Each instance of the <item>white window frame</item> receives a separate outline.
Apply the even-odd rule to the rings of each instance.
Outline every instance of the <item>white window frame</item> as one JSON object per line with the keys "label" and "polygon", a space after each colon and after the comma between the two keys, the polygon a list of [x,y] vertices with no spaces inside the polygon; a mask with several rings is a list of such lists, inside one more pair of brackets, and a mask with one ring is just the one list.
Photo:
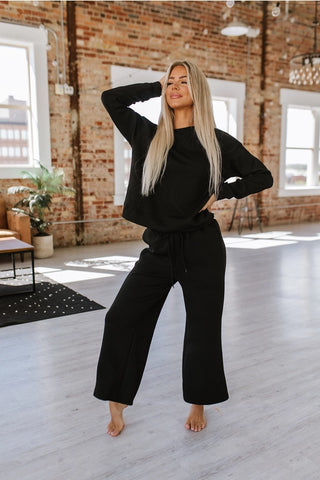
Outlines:
{"label": "white window frame", "polygon": [[[314,92],[290,89],[280,89],[280,104],[282,108],[281,121],[281,141],[280,154],[279,189],[278,193],[280,197],[312,196],[320,194],[320,186],[289,186],[291,187],[286,186],[286,178],[285,174],[286,170],[286,145],[287,123],[287,107],[302,107],[315,109],[320,111],[320,93]],[[314,154],[318,159],[319,151],[319,134],[315,140],[314,146],[315,150]],[[319,131],[319,125],[316,125],[316,131]]]}
{"label": "white window frame", "polygon": [[[226,81],[210,78],[208,80],[210,89],[214,98],[228,101],[230,114],[229,122],[231,129],[230,133],[239,140],[243,142],[243,118],[245,95],[245,84],[241,82]],[[111,80],[113,88],[123,85],[136,83],[153,82],[158,81],[164,74],[164,72],[131,68],[111,65]],[[124,144],[122,135],[116,127],[114,129],[114,205],[123,205],[126,192],[124,184]]]}
{"label": "white window frame", "polygon": [[243,118],[244,114],[245,90],[245,83],[208,78],[208,82],[210,89],[213,98],[227,101],[229,105],[229,133],[243,143],[243,133],[244,125]]}
{"label": "white window frame", "polygon": [[49,110],[49,95],[48,84],[47,61],[47,31],[42,25],[38,28],[0,22],[0,42],[10,45],[27,47],[29,52],[29,67],[30,75],[32,122],[31,130],[32,134],[33,154],[32,165],[24,167],[19,166],[0,166],[0,178],[21,178],[21,170],[31,170],[38,167],[40,163],[49,168],[51,167],[50,119]]}

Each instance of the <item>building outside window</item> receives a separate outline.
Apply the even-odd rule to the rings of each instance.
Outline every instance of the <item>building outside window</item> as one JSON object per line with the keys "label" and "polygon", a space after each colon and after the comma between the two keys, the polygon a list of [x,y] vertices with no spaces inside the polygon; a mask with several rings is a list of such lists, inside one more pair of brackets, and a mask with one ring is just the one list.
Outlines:
{"label": "building outside window", "polygon": [[280,93],[280,100],[282,107],[281,159],[280,164],[280,183],[279,196],[287,196],[316,195],[320,194],[320,147],[319,143],[320,137],[320,95],[319,93],[296,90],[282,89]]}
{"label": "building outside window", "polygon": [[[212,92],[212,98],[215,120],[218,128],[229,133],[242,141],[243,131],[243,107],[245,95],[245,84],[238,82],[232,82],[212,79],[208,79],[209,86]],[[131,147],[118,130],[114,126],[114,151],[115,173],[115,188],[114,201],[115,205],[122,205],[125,197],[126,190],[128,185],[131,161]],[[111,71],[112,87],[133,83],[154,82],[160,79],[163,73],[149,70],[143,70],[124,67],[112,66]],[[130,107],[157,125],[160,112],[161,104],[160,96],[144,102],[138,102]]]}
{"label": "building outside window", "polygon": [[0,87],[0,174],[1,178],[19,178],[21,169],[30,169],[38,166],[40,162],[47,166],[51,166],[50,145],[49,116],[47,64],[46,46],[47,42],[47,31],[42,27],[36,28],[4,23],[0,23],[0,62],[1,66]]}

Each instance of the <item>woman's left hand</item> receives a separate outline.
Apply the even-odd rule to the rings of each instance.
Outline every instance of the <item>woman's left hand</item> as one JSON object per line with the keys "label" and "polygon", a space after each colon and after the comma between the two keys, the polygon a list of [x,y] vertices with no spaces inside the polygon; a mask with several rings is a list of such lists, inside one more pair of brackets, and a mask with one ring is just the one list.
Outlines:
{"label": "woman's left hand", "polygon": [[214,209],[215,198],[215,194],[213,194],[209,199],[202,209],[199,211],[203,211],[207,209],[208,211],[212,213]]}

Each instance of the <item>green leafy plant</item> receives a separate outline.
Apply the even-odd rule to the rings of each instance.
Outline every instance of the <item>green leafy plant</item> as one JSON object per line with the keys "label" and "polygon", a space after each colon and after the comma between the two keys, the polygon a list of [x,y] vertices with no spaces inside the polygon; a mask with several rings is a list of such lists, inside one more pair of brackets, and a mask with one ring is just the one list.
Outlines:
{"label": "green leafy plant", "polygon": [[13,186],[8,189],[8,194],[18,194],[25,193],[27,196],[18,201],[11,210],[30,216],[31,227],[36,229],[39,235],[48,235],[47,229],[51,222],[46,220],[46,216],[52,204],[52,199],[55,194],[59,194],[74,195],[75,189],[65,186],[64,173],[62,169],[54,168],[50,171],[44,165],[40,164],[38,170],[34,173],[27,171],[22,171],[23,178],[31,181],[34,187],[22,186]]}

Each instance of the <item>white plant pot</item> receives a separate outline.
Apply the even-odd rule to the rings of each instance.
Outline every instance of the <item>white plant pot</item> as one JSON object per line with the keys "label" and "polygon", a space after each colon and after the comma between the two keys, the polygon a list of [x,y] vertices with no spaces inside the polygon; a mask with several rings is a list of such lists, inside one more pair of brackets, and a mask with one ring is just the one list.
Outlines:
{"label": "white plant pot", "polygon": [[34,254],[35,258],[47,258],[52,256],[53,254],[53,236],[54,235],[50,234],[49,235],[37,236],[33,236],[32,241],[32,243],[34,247]]}

